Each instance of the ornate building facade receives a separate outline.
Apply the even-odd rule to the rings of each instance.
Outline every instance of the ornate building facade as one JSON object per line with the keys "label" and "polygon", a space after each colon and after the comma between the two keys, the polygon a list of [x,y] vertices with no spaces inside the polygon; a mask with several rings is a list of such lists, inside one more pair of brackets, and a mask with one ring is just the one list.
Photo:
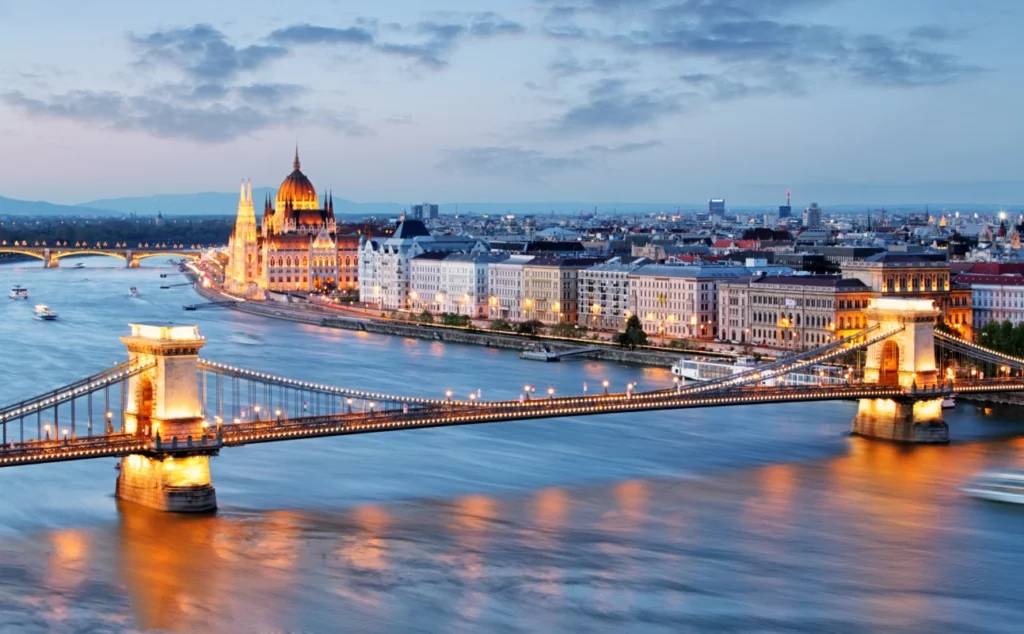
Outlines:
{"label": "ornate building facade", "polygon": [[341,235],[334,214],[333,196],[324,194],[322,202],[311,182],[302,172],[297,148],[292,173],[283,181],[274,199],[266,198],[261,226],[257,227],[251,184],[243,184],[234,231],[229,242],[229,261],[226,271],[226,285],[231,291],[254,297],[264,297],[267,292],[328,292],[336,290],[353,291],[358,290],[357,255],[359,235]]}

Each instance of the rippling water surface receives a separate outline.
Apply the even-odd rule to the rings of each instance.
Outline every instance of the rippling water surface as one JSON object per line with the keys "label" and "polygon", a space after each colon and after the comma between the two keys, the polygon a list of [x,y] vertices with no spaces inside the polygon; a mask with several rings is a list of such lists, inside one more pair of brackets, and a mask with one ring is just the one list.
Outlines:
{"label": "rippling water surface", "polygon": [[[1024,508],[983,503],[960,495],[958,487],[978,470],[1024,466],[1024,424],[1020,410],[979,408],[963,403],[946,415],[955,441],[950,447],[904,447],[846,437],[855,405],[828,402],[522,422],[290,442],[226,450],[211,463],[221,509],[215,516],[185,517],[158,513],[114,501],[114,459],[0,470],[0,632],[580,632],[795,631],[1018,632],[1024,619]],[[522,361],[512,352],[322,329],[223,311],[182,312],[181,304],[199,301],[189,288],[158,289],[182,278],[161,264],[130,272],[111,259],[85,259],[86,269],[43,270],[38,263],[0,266],[0,284],[29,286],[32,302],[0,301],[0,401],[13,402],[125,359],[119,337],[133,320],[199,323],[207,358],[326,383],[429,396],[483,390],[483,398],[516,397],[525,382],[566,395],[609,379],[616,386],[637,379],[642,390],[671,384],[668,371],[585,361],[544,364]],[[62,318],[50,324],[30,319],[34,302],[48,303]],[[233,331],[260,332],[266,345],[249,347],[229,341]],[[141,298],[128,298],[128,286],[138,286]]]}

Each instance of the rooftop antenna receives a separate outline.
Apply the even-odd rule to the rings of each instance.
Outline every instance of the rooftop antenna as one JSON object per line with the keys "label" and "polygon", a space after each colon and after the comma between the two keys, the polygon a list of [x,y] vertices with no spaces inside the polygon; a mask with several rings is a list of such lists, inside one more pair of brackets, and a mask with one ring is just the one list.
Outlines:
{"label": "rooftop antenna", "polygon": [[786,189],[786,204],[787,206],[791,206],[791,193],[790,189]]}

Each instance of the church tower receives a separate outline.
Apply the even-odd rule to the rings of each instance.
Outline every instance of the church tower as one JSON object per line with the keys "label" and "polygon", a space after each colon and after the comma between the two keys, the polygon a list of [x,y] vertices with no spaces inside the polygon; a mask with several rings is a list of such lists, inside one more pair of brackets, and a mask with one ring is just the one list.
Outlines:
{"label": "church tower", "polygon": [[251,181],[242,183],[236,220],[230,242],[230,260],[228,268],[228,276],[236,290],[243,291],[249,288],[258,281],[258,259],[257,228],[252,197]]}

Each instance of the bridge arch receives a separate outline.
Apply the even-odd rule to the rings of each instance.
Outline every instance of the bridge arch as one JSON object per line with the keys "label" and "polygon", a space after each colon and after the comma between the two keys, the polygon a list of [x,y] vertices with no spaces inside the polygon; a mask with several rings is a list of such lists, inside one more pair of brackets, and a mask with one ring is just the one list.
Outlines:
{"label": "bridge arch", "polygon": [[885,386],[895,386],[899,384],[899,374],[901,358],[900,347],[898,343],[892,339],[888,339],[882,344],[878,384]]}
{"label": "bridge arch", "polygon": [[66,257],[70,257],[88,255],[92,255],[114,257],[123,260],[127,259],[125,252],[100,249],[74,249],[63,251],[51,251],[52,257],[58,259],[62,259]]}
{"label": "bridge arch", "polygon": [[142,252],[134,252],[133,250],[132,257],[137,260],[140,260],[154,257],[167,256],[183,257],[191,259],[198,259],[201,254],[194,252],[170,251]]}
{"label": "bridge arch", "polygon": [[154,409],[154,386],[151,377],[147,374],[142,374],[139,379],[137,385],[136,398],[135,429],[130,431],[144,437],[150,435],[150,426],[151,428]]}
{"label": "bridge arch", "polygon": [[41,249],[37,249],[9,247],[0,247],[0,254],[15,254],[28,256],[45,261],[46,257]]}

